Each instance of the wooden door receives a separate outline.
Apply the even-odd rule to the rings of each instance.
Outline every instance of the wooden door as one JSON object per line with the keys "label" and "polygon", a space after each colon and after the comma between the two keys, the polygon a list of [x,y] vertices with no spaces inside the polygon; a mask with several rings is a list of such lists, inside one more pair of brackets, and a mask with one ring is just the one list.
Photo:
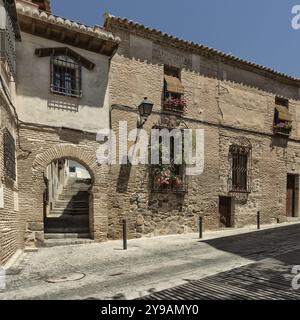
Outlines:
{"label": "wooden door", "polygon": [[231,198],[229,197],[219,197],[219,205],[220,223],[220,227],[231,227],[233,226],[233,222],[231,208]]}
{"label": "wooden door", "polygon": [[295,175],[288,175],[287,178],[287,185],[286,204],[286,215],[289,217],[294,217],[295,215]]}

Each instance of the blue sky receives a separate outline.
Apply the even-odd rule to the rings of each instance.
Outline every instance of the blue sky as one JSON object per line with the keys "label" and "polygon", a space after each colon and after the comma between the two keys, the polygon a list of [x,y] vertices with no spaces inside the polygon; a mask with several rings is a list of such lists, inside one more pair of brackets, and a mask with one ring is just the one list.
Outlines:
{"label": "blue sky", "polygon": [[288,74],[300,78],[300,30],[296,31],[291,26],[292,15],[291,10],[294,5],[300,5],[300,0],[253,0],[249,1],[231,0],[126,0],[52,0],[52,6],[54,14],[59,15],[90,25],[103,25],[103,13],[108,12],[115,15],[127,18],[158,29],[181,38],[203,44],[214,48],[266,66]]}

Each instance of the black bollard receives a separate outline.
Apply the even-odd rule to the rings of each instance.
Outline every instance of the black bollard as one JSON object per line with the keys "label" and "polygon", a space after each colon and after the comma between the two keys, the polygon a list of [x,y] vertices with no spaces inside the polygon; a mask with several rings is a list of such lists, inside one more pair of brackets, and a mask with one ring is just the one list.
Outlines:
{"label": "black bollard", "polygon": [[202,239],[203,237],[203,217],[201,216],[199,216],[199,238]]}
{"label": "black bollard", "polygon": [[123,219],[123,250],[127,250],[127,220],[125,219]]}
{"label": "black bollard", "polygon": [[257,228],[259,231],[260,227],[260,211],[258,211],[257,214]]}

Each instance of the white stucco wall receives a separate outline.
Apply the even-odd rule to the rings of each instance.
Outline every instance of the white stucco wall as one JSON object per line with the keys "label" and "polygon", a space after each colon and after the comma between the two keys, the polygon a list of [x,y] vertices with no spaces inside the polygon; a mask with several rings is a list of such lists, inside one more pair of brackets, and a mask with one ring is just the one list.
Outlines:
{"label": "white stucco wall", "polygon": [[[21,120],[25,122],[35,123],[56,126],[61,126],[94,132],[101,128],[108,128],[109,124],[109,113],[108,82],[109,58],[103,55],[95,53],[39,37],[34,36],[26,33],[22,33],[22,42],[17,44],[17,108]],[[79,99],[59,95],[55,95],[50,92],[50,57],[45,57],[41,58],[35,55],[35,49],[45,47],[68,47],[96,64],[94,70],[88,70],[82,66],[82,83],[83,97]]]}
{"label": "white stucco wall", "polygon": [[75,167],[75,173],[69,173],[69,176],[74,177],[81,179],[90,179],[91,177],[88,171],[85,167],[78,163],[74,161],[70,160],[69,163],[69,167]]}

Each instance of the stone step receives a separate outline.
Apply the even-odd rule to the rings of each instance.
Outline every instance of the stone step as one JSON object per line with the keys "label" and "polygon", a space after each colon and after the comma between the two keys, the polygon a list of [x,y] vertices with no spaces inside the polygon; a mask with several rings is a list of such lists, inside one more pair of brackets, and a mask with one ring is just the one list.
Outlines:
{"label": "stone step", "polygon": [[81,189],[75,188],[77,189],[73,188],[75,189],[63,189],[61,192],[62,194],[67,193],[71,193],[75,194],[76,192],[76,194],[80,193],[78,194],[84,193],[89,194],[88,190],[86,189]]}
{"label": "stone step", "polygon": [[90,234],[88,233],[50,233],[47,229],[44,236],[46,240],[53,239],[90,239]]}
{"label": "stone step", "polygon": [[66,211],[59,210],[55,211],[51,211],[48,216],[48,218],[58,218],[67,219],[67,220],[71,218],[80,216],[84,216],[88,217],[89,216],[89,212],[88,210],[84,211],[83,210],[79,211],[74,211],[70,210]]}
{"label": "stone step", "polygon": [[287,217],[287,221],[290,222],[296,222],[300,221],[300,217]]}
{"label": "stone step", "polygon": [[71,229],[71,233],[75,230],[79,231],[77,232],[80,233],[84,231],[82,230],[89,230],[89,225],[88,221],[86,222],[77,222],[71,221],[67,223],[61,222],[53,222],[45,224],[45,230],[46,230],[52,233],[57,233],[52,230],[56,230],[54,231],[64,230],[60,233],[64,233],[64,231],[70,231]]}
{"label": "stone step", "polygon": [[48,247],[63,246],[76,245],[89,244],[94,243],[94,241],[90,239],[80,239],[74,238],[70,239],[46,239],[42,245],[44,247]]}
{"label": "stone step", "polygon": [[54,202],[58,204],[62,204],[66,205],[70,203],[74,204],[75,205],[87,204],[88,206],[89,202],[88,200],[73,200],[75,201],[71,200],[73,201],[65,200],[57,200]]}
{"label": "stone step", "polygon": [[80,211],[81,210],[85,211],[89,211],[89,206],[76,206],[68,205],[70,206],[57,205],[55,204],[52,210],[57,211],[57,210],[61,211],[68,210]]}
{"label": "stone step", "polygon": [[66,206],[71,205],[75,207],[84,206],[89,206],[89,202],[88,201],[74,202],[71,200],[69,201],[62,202],[58,201],[55,201],[55,205],[62,206]]}
{"label": "stone step", "polygon": [[65,227],[61,227],[59,228],[45,228],[45,233],[56,234],[56,233],[60,234],[64,233],[69,234],[89,234],[89,229],[87,226],[86,228],[82,227],[75,228]]}
{"label": "stone step", "polygon": [[90,193],[86,190],[82,190],[75,188],[77,189],[73,188],[75,189],[67,188],[69,189],[64,189],[60,192],[63,194],[66,193],[70,193],[75,194],[73,193],[80,194],[88,194]]}
{"label": "stone step", "polygon": [[56,221],[60,222],[77,221],[88,221],[89,219],[89,214],[79,214],[75,215],[67,214],[62,214],[62,215],[58,217],[56,216],[60,214],[52,214],[47,215],[45,222]]}
{"label": "stone step", "polygon": [[76,212],[81,212],[81,211],[85,212],[89,212],[89,207],[82,207],[66,208],[59,208],[55,207],[51,210],[51,214],[53,211],[53,213],[58,212],[63,212],[67,214],[69,213]]}
{"label": "stone step", "polygon": [[69,201],[87,201],[89,200],[89,196],[82,196],[66,195],[59,195],[58,200]]}
{"label": "stone step", "polygon": [[61,211],[59,212],[66,211],[76,211],[74,212],[83,211],[89,211],[89,206],[83,207],[77,207],[75,206],[74,208],[66,207],[55,207],[50,211]]}

